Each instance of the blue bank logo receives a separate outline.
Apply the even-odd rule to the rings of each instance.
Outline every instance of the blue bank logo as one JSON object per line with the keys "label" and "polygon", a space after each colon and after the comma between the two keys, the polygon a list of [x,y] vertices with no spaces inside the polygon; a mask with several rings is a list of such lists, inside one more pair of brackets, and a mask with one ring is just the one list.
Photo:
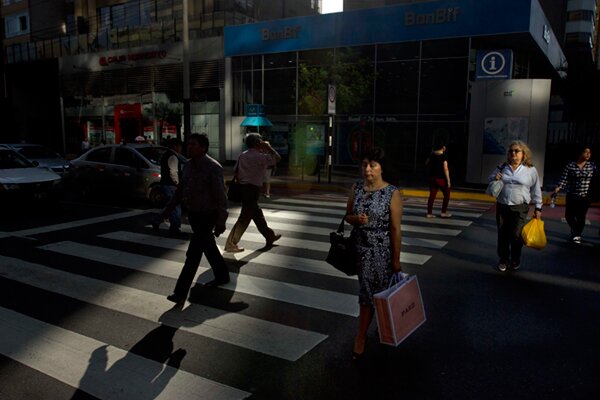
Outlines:
{"label": "blue bank logo", "polygon": [[512,79],[512,71],[513,57],[512,50],[492,50],[478,51],[477,54],[476,79]]}

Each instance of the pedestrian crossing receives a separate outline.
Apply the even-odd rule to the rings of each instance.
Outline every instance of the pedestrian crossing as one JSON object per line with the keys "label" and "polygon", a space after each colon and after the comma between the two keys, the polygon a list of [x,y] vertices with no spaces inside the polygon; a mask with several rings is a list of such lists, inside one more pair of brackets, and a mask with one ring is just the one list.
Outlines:
{"label": "pedestrian crossing", "polygon": [[[328,234],[336,229],[344,213],[345,204],[340,202],[288,198],[261,204],[270,227],[283,236],[272,249],[264,250],[265,241],[252,224],[242,238],[244,253],[224,254],[230,266],[231,282],[219,288],[202,289],[202,284],[214,278],[208,264],[203,258],[196,281],[201,290],[213,291],[211,296],[200,295],[200,302],[192,297],[178,310],[165,297],[172,289],[181,269],[189,241],[153,232],[147,224],[118,224],[118,229],[105,229],[92,235],[62,234],[54,239],[51,232],[67,228],[63,226],[39,228],[20,236],[40,236],[40,243],[32,242],[30,253],[17,255],[9,251],[0,253],[0,291],[18,284],[65,302],[74,302],[108,312],[107,326],[115,319],[180,332],[192,344],[182,352],[170,352],[171,359],[180,358],[175,366],[165,358],[158,360],[131,352],[132,344],[113,343],[103,336],[75,330],[63,320],[40,320],[38,316],[16,310],[13,303],[0,304],[0,322],[7,333],[0,336],[0,354],[68,385],[102,399],[184,398],[189,399],[242,399],[250,396],[257,384],[229,377],[231,371],[212,371],[209,366],[198,369],[186,357],[193,358],[210,349],[221,349],[234,358],[259,357],[275,365],[297,362],[309,353],[323,347],[344,326],[344,336],[352,337],[358,313],[356,277],[347,277],[324,262],[329,247]],[[426,219],[422,207],[405,206],[402,220],[403,242],[400,262],[410,268],[426,268],[427,262],[486,211],[486,207],[473,202],[471,209],[467,205],[451,210],[456,219]],[[240,212],[239,207],[231,207],[227,226],[230,230]],[[133,212],[124,217],[132,221],[148,220],[149,215]],[[228,231],[216,240],[222,250]],[[181,231],[191,233],[191,228],[184,224]]]}

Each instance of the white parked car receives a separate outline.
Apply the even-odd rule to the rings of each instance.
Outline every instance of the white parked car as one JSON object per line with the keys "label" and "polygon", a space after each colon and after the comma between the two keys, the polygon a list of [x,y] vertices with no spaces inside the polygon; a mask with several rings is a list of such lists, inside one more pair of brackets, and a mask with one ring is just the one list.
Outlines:
{"label": "white parked car", "polygon": [[10,148],[0,146],[0,199],[10,201],[35,200],[56,200],[61,191],[61,176],[47,168],[38,167]]}
{"label": "white parked car", "polygon": [[36,144],[30,144],[21,143],[17,144],[8,144],[4,145],[16,151],[35,165],[36,164],[41,167],[45,167],[50,169],[58,174],[63,175],[69,171],[71,166],[69,161],[59,154],[48,147]]}

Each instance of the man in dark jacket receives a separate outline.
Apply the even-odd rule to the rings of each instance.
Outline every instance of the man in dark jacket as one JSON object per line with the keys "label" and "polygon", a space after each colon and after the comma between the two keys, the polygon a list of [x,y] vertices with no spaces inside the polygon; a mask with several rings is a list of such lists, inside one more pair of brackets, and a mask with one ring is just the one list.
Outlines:
{"label": "man in dark jacket", "polygon": [[228,269],[214,239],[225,231],[228,213],[222,166],[218,162],[208,155],[209,142],[207,134],[191,134],[188,140],[187,152],[191,159],[184,167],[181,181],[173,197],[161,215],[163,219],[183,200],[188,212],[188,219],[193,231],[192,237],[186,255],[186,259],[173,294],[166,297],[171,301],[182,304],[186,299],[204,252],[213,272],[215,279],[205,284],[209,286],[217,286],[226,284],[230,281]]}

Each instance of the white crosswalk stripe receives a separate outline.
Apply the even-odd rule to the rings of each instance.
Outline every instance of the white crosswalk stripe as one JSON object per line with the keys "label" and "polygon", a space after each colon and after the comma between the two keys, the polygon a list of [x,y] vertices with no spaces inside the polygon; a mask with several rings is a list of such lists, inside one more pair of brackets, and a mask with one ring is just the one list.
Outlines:
{"label": "white crosswalk stripe", "polygon": [[[245,266],[230,273],[231,281],[215,290],[222,294],[231,293],[231,304],[243,306],[238,309],[204,305],[192,299],[176,310],[166,297],[143,283],[149,280],[173,284],[180,274],[189,239],[171,238],[151,231],[149,226],[132,225],[120,230],[105,230],[86,238],[68,237],[35,246],[37,259],[30,261],[28,254],[18,258],[0,255],[0,276],[4,279],[57,296],[95,306],[158,326],[167,326],[212,343],[262,355],[286,362],[295,362],[328,339],[331,332],[307,322],[301,325],[253,310],[245,312],[246,303],[239,299],[252,299],[250,307],[260,307],[266,304],[289,307],[308,313],[318,312],[337,320],[355,318],[358,314],[357,290],[351,293],[358,277],[349,277],[331,267],[324,259],[329,249],[329,234],[337,229],[345,208],[345,202],[287,198],[261,204],[269,226],[283,236],[271,251],[264,251],[265,239],[251,223],[240,244],[247,250],[237,254],[224,253],[225,258]],[[182,398],[239,399],[249,397],[253,386],[237,388],[149,359],[103,340],[76,332],[58,322],[54,324],[0,306],[0,322],[7,332],[0,337],[0,353],[46,375],[102,399]],[[451,211],[456,219],[424,218],[422,208],[404,207],[401,263],[423,268],[436,252],[443,252],[449,240],[457,236],[485,211],[485,205],[463,203],[460,208]],[[110,221],[110,218],[21,231],[19,236],[31,237],[73,227]],[[194,282],[205,283],[214,277],[204,258]],[[123,271],[123,277],[115,282],[95,273],[103,267]],[[230,208],[229,229],[240,212],[239,206]],[[112,217],[147,219],[142,211]],[[57,262],[47,265],[39,257],[60,257]],[[216,240],[222,251],[227,232]],[[79,266],[76,270],[61,267],[63,262]],[[316,278],[323,281],[318,288],[311,284]],[[191,233],[191,226],[183,224],[182,231]]]}
{"label": "white crosswalk stripe", "polygon": [[[249,393],[167,366],[65,329],[36,320],[10,310],[0,307],[0,323],[3,328],[3,333],[0,337],[0,353],[69,385],[77,387],[101,399],[143,400],[150,399],[241,399],[249,397]],[[90,364],[94,363],[95,368],[89,368],[88,359]],[[27,343],[27,348],[24,352],[23,343]]]}
{"label": "white crosswalk stripe", "polygon": [[[261,278],[231,273],[231,283],[220,287],[235,291],[323,310],[353,316],[358,315],[358,307],[355,296],[302,286],[279,282]],[[40,247],[44,249],[89,260],[98,261],[122,267],[169,277],[177,279],[181,268],[181,263],[115,250],[70,242],[61,242]],[[198,274],[202,275],[198,282],[205,283],[213,279],[212,273],[204,274],[211,270],[206,267],[201,267]],[[125,238],[129,237],[129,242],[134,238],[139,238],[138,234],[130,234],[121,231],[119,235],[108,235],[114,237]]]}
{"label": "white crosswalk stripe", "polygon": [[[277,199],[276,202],[260,205],[265,208],[270,209],[286,210],[290,208],[290,204],[308,204],[304,201],[293,199]],[[314,207],[300,205],[294,206],[294,210],[320,214],[332,214],[331,209],[316,208],[313,206],[324,206],[326,202],[313,202],[309,203]],[[457,217],[472,218],[478,218],[482,216],[481,212],[470,212],[454,210],[450,210],[452,214]],[[405,206],[402,210],[406,213],[412,213],[420,215],[425,215],[425,209]],[[335,209],[345,210],[345,205],[343,205],[333,203],[333,204],[326,206]],[[344,211],[337,213],[341,216],[344,215]],[[432,222],[438,218],[430,219]]]}
{"label": "white crosswalk stripe", "polygon": [[[324,335],[278,324],[195,304],[189,306],[181,313],[166,319],[160,317],[173,305],[162,296],[121,285],[104,282],[57,270],[49,274],[40,265],[0,256],[2,275],[23,283],[65,295],[77,299],[156,322],[160,321],[168,325],[175,327],[217,340],[237,345],[277,357],[294,361],[324,339]],[[125,260],[136,262],[133,258],[119,254],[115,254]],[[281,338],[277,342],[269,339],[273,337]],[[248,328],[243,330],[237,329],[240,325]],[[356,302],[353,297],[353,306],[357,308]]]}

